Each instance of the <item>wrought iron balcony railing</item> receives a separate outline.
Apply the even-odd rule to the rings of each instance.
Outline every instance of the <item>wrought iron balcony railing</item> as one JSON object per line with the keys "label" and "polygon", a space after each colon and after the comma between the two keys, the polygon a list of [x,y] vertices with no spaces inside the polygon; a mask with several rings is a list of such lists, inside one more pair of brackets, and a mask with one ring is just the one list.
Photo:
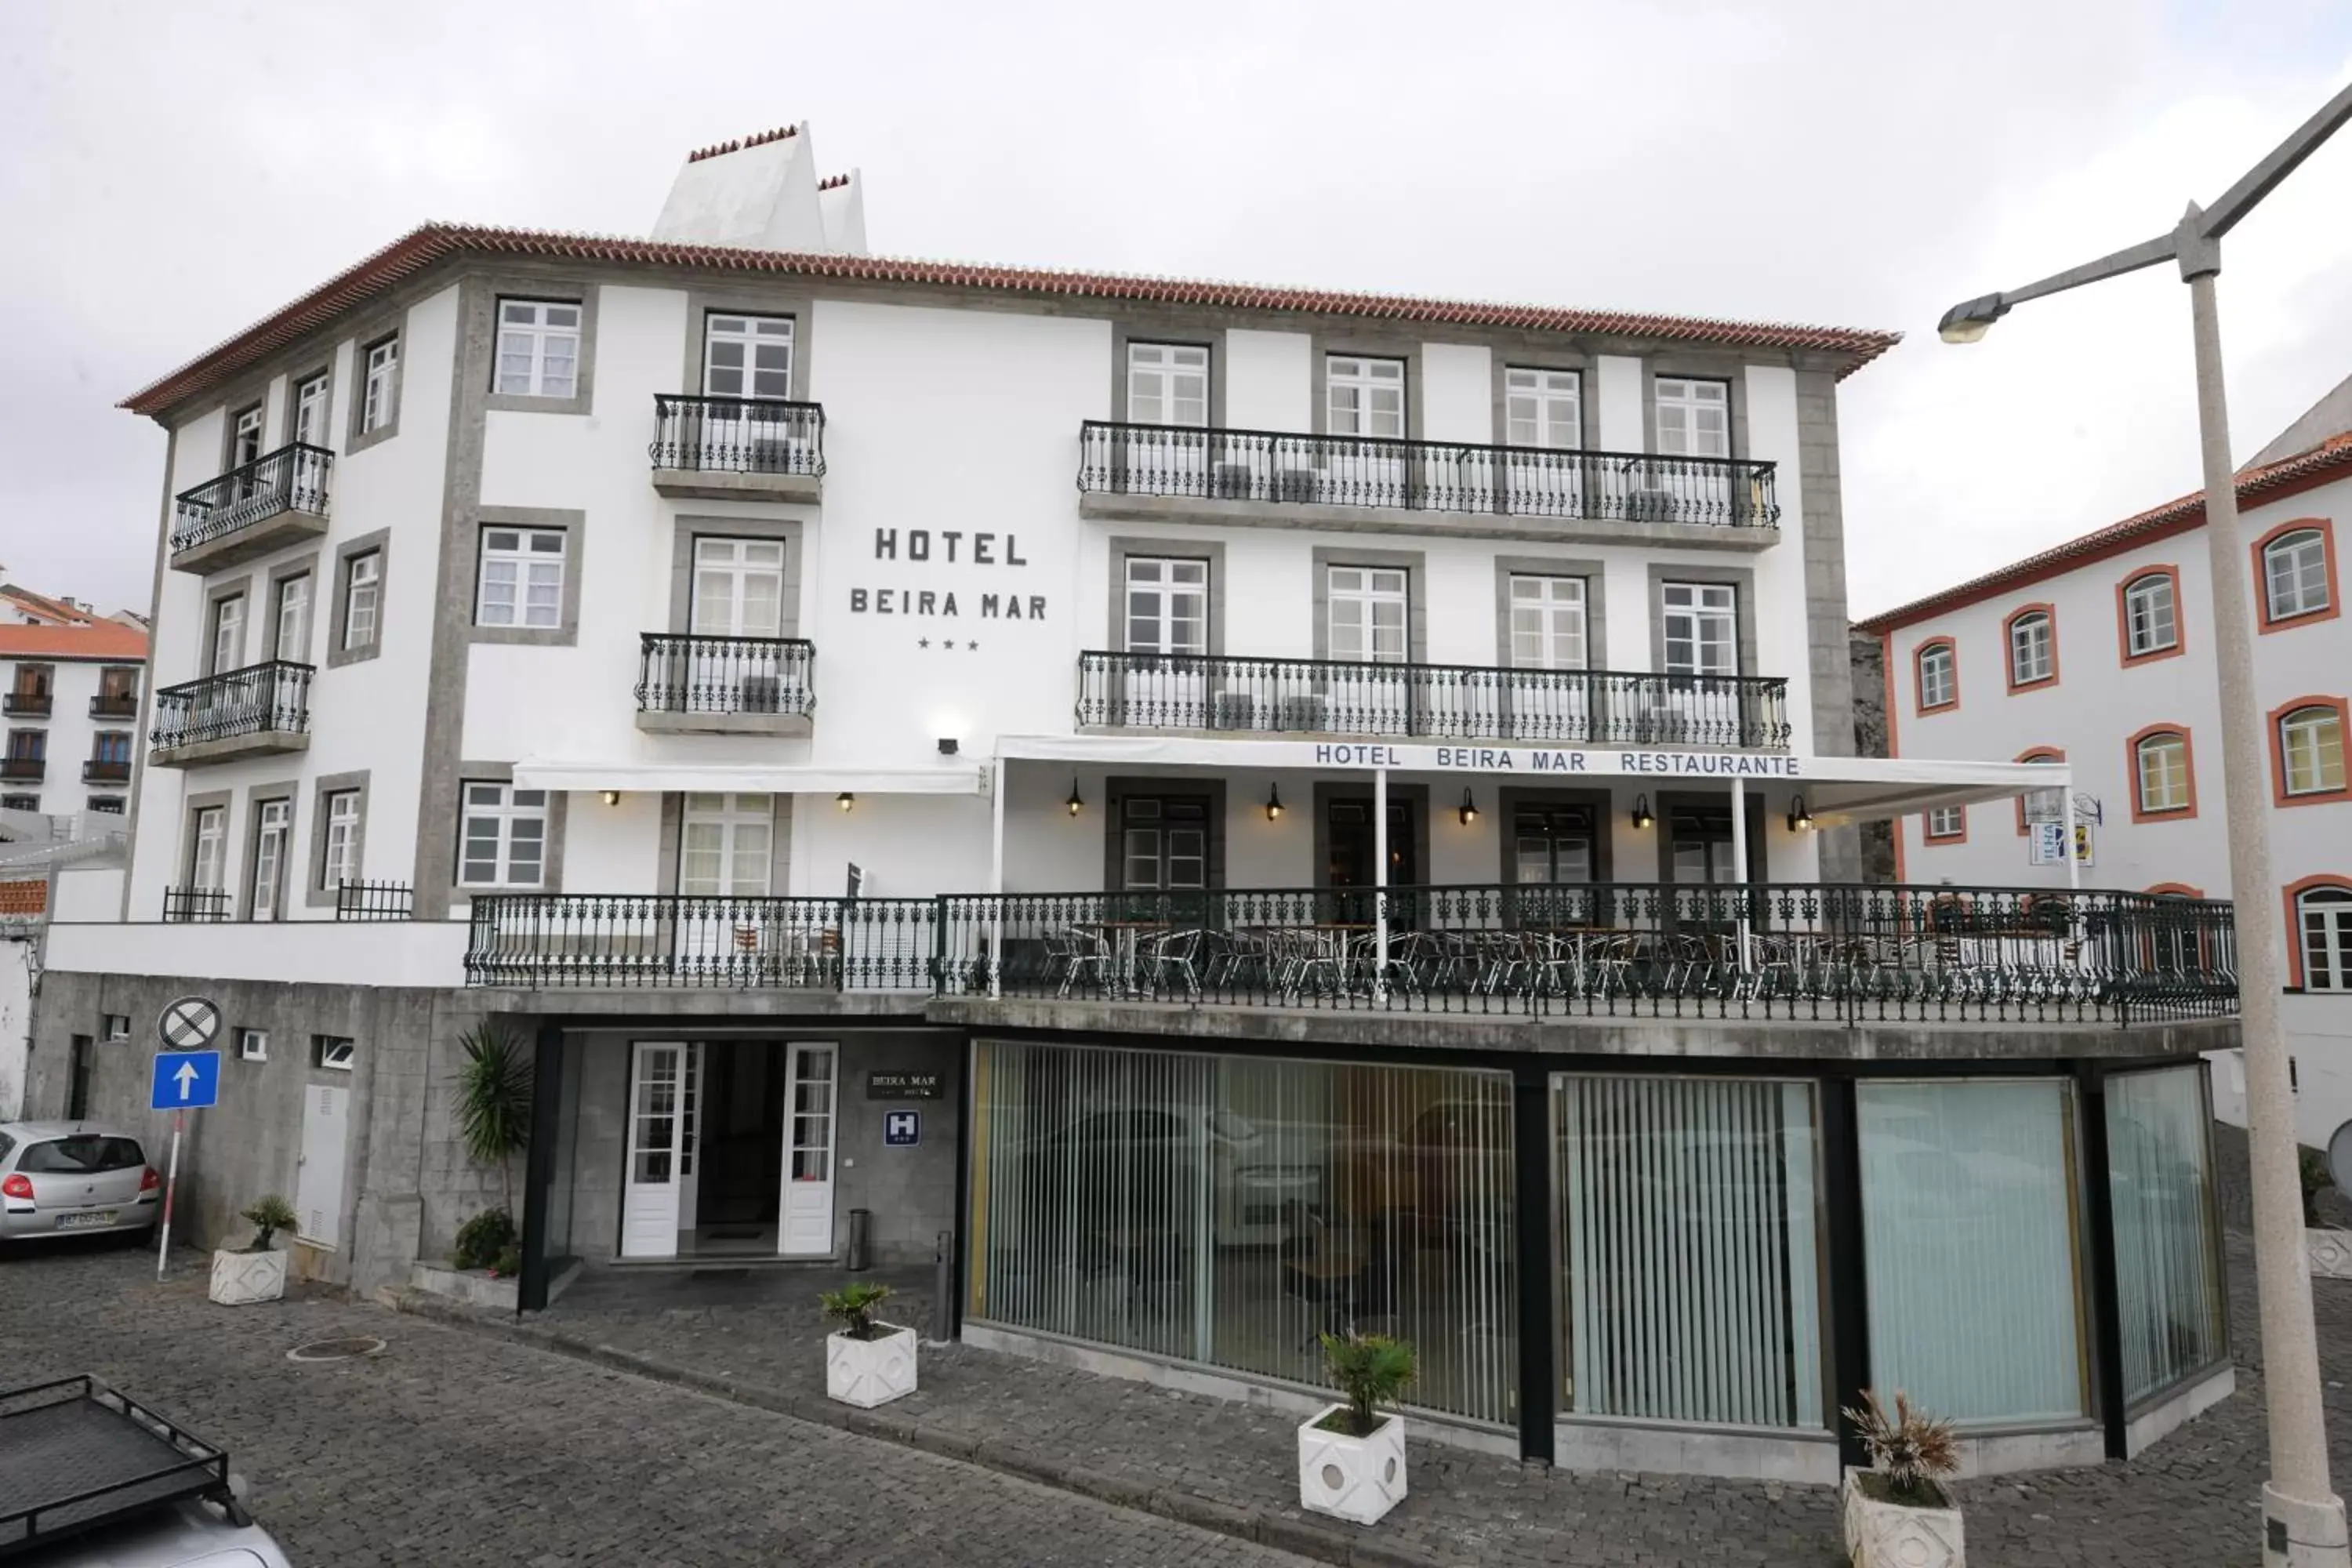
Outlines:
{"label": "wrought iron balcony railing", "polygon": [[338,921],[405,921],[414,918],[414,888],[409,884],[386,881],[346,880],[337,882],[335,917]]}
{"label": "wrought iron balcony railing", "polygon": [[85,783],[128,783],[131,769],[131,762],[127,757],[119,759],[95,758],[86,760],[82,766],[82,778]]}
{"label": "wrought iron balcony railing", "polygon": [[0,712],[10,717],[48,717],[53,710],[53,693],[47,690],[11,690],[0,696]]}
{"label": "wrought iron balcony railing", "polygon": [[1680,745],[1763,750],[1785,748],[1790,739],[1785,679],[1675,675],[1171,654],[1087,651],[1080,654],[1077,721],[1081,726],[1223,732],[1333,733],[1498,740],[1568,745]]}
{"label": "wrought iron balcony railing", "polygon": [[190,887],[167,887],[163,891],[163,920],[168,923],[211,922],[226,921],[233,917],[233,901],[231,893],[226,889]]}
{"label": "wrought iron balcony railing", "polygon": [[484,895],[473,899],[467,969],[469,984],[510,986],[698,987],[875,990],[1165,1006],[1373,1010],[1501,1016],[1785,1019],[1832,1024],[1894,1022],[2122,1023],[2231,1016],[2238,1005],[2232,908],[2228,903],[2123,892],[1937,887],[1607,884],[939,896],[932,899],[703,898],[681,896]]}
{"label": "wrought iron balcony railing", "polygon": [[137,716],[139,699],[137,693],[133,691],[125,693],[101,693],[91,696],[89,705],[89,716],[95,718],[131,719]]}
{"label": "wrought iron balcony railing", "polygon": [[804,639],[716,637],[641,633],[640,679],[635,689],[640,712],[656,713],[758,716],[808,716],[814,710],[814,644]]}
{"label": "wrought iron balcony railing", "polygon": [[815,477],[824,473],[823,406],[815,403],[688,395],[656,395],[656,435],[649,448],[654,469]]}
{"label": "wrought iron balcony railing", "polygon": [[1286,504],[1312,504],[1741,529],[1776,529],[1775,465],[1769,461],[1526,447],[1087,421],[1081,427],[1080,491]]}
{"label": "wrought iron balcony railing", "polygon": [[324,447],[297,442],[253,460],[176,497],[171,546],[174,554],[205,544],[280,512],[292,511],[322,516],[327,512],[333,454]]}
{"label": "wrought iron balcony railing", "polygon": [[10,754],[0,757],[0,781],[12,782],[37,782],[46,778],[46,758],[42,755],[27,755]]}
{"label": "wrought iron balcony railing", "polygon": [[156,690],[152,745],[164,751],[246,735],[308,732],[308,694],[315,668],[306,664],[276,660]]}

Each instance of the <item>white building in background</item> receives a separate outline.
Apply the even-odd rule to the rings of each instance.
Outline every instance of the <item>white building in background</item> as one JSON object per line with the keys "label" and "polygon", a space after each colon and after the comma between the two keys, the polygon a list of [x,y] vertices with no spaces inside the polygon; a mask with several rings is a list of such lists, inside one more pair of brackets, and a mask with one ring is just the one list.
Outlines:
{"label": "white building in background", "polygon": [[[456,1227],[502,1189],[458,1152],[450,1089],[467,1030],[506,1029],[533,1049],[538,1096],[521,1209],[523,1305],[615,1258],[835,1258],[862,1212],[877,1258],[911,1262],[950,1234],[967,1339],[1040,1353],[1073,1340],[1139,1376],[1223,1379],[1309,1399],[1317,1327],[1371,1323],[1422,1344],[1430,1430],[1559,1462],[1835,1479],[1838,1411],[1876,1371],[1970,1424],[1982,1469],[2128,1453],[2230,1384],[2197,1053],[2236,1038],[2226,974],[2156,962],[2154,899],[1857,888],[1842,825],[1935,805],[2009,801],[2044,775],[2024,765],[1853,757],[1836,396],[1893,339],[1866,331],[887,259],[863,255],[862,180],[818,179],[804,125],[690,157],[649,241],[426,226],[128,400],[171,432],[152,693],[121,920],[55,926],[33,1067],[37,1109],[93,1048],[97,1103],[143,1115],[146,1053],[104,1048],[103,1024],[196,989],[223,1004],[232,1061],[192,1151],[200,1234],[265,1190],[292,1192],[302,1268],[368,1289],[446,1256]],[[1683,1268],[1735,1230],[1752,1266]],[[2188,929],[2225,945],[2227,909],[2196,904]]]}
{"label": "white building in background", "polygon": [[138,629],[83,614],[70,624],[0,622],[0,726],[5,726],[5,751],[0,751],[0,809],[68,817],[85,811],[124,813],[129,794],[148,638]]}
{"label": "white building in background", "polygon": [[[2337,521],[2352,511],[2352,384],[2347,382],[2239,472],[2241,522],[2252,593],[2256,691],[2267,738],[2266,795],[2276,889],[2231,887],[2219,760],[2220,717],[2201,493],[2184,497],[1859,624],[1885,643],[1889,754],[2063,763],[2071,770],[2080,818],[2078,879],[2085,885],[2209,898],[2272,899],[2286,921],[2288,991],[2283,1008],[2295,1065],[2298,1136],[2318,1147],[2352,1114],[2352,788],[2346,763],[2347,698],[2352,696],[2352,622],[2344,618]],[[1946,807],[1897,824],[1898,879],[1918,883],[2065,885],[2069,873],[2057,848],[2061,799],[2054,791],[2032,803]],[[2215,1063],[2215,1105],[2227,1121],[2244,1121],[2242,1062],[2234,1052]]]}

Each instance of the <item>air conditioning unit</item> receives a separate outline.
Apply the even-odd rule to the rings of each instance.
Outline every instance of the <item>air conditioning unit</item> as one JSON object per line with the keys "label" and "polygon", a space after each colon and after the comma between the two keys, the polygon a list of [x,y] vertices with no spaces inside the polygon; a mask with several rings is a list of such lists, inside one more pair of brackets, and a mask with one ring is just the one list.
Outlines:
{"label": "air conditioning unit", "polygon": [[1213,694],[1211,700],[1211,728],[1217,730],[1248,731],[1255,728],[1255,696],[1250,692],[1221,691]]}
{"label": "air conditioning unit", "polygon": [[789,473],[797,471],[796,442],[771,437],[753,440],[747,445],[747,471],[757,473]]}
{"label": "air conditioning unit", "polygon": [[1639,522],[1665,522],[1673,521],[1675,500],[1668,492],[1661,489],[1644,487],[1633,489],[1626,497],[1626,514],[1629,521]]}
{"label": "air conditioning unit", "polygon": [[1275,477],[1275,499],[1285,502],[1314,502],[1322,490],[1323,476],[1317,470],[1310,468],[1291,468],[1280,470]]}
{"label": "air conditioning unit", "polygon": [[1252,498],[1255,487],[1253,471],[1249,465],[1243,463],[1219,463],[1212,470],[1210,493],[1214,498],[1244,500]]}
{"label": "air conditioning unit", "polygon": [[743,676],[740,688],[740,711],[749,714],[773,714],[781,711],[781,678],[771,673]]}
{"label": "air conditioning unit", "polygon": [[1283,697],[1277,704],[1276,729],[1287,731],[1322,732],[1328,729],[1328,703],[1325,698],[1316,695]]}

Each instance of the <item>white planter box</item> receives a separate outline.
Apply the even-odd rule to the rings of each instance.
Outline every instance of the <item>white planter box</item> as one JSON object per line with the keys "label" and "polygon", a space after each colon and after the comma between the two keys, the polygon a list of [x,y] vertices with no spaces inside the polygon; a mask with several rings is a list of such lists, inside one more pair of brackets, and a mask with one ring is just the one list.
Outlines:
{"label": "white planter box", "polygon": [[1957,1507],[1915,1508],[1873,1499],[1864,1492],[1858,1479],[1865,1471],[1849,1467],[1843,1474],[1843,1529],[1847,1552],[1854,1568],[1963,1568],[1965,1560],[1961,1514]]}
{"label": "white planter box", "polygon": [[2352,1232],[2326,1228],[2308,1228],[2306,1232],[2306,1251],[2312,1277],[2352,1279]]}
{"label": "white planter box", "polygon": [[1300,1506],[1307,1510],[1368,1525],[1375,1523],[1407,1495],[1407,1471],[1403,1421],[1398,1415],[1388,1415],[1370,1436],[1359,1437],[1321,1428],[1318,1423],[1347,1406],[1334,1404],[1297,1429]]}
{"label": "white planter box", "polygon": [[827,1337],[827,1394],[831,1399],[863,1408],[871,1408],[912,1393],[917,1389],[918,1338],[912,1328],[900,1328],[873,1340],[855,1340],[837,1332]]}
{"label": "white planter box", "polygon": [[284,1293],[288,1254],[274,1250],[253,1252],[217,1250],[213,1254],[209,1292],[211,1301],[226,1305],[248,1304],[280,1300]]}

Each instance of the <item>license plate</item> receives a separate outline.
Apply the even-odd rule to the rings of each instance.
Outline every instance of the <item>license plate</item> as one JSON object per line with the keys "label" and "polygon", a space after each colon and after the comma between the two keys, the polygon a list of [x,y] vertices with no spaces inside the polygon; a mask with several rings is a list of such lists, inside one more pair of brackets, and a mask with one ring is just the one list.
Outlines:
{"label": "license plate", "polygon": [[60,1215],[56,1221],[56,1227],[59,1230],[110,1226],[116,1219],[116,1212],[110,1211],[85,1211]]}

